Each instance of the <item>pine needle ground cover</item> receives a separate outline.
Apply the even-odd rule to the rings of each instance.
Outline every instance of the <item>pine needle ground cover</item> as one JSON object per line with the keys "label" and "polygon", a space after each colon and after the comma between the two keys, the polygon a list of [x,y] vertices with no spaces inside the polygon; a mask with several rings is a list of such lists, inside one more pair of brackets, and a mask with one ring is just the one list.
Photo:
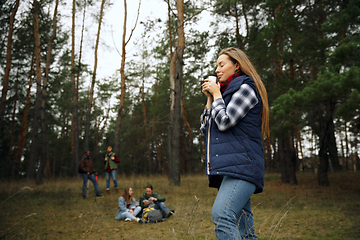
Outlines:
{"label": "pine needle ground cover", "polygon": [[[96,198],[91,182],[88,192],[88,199],[83,200],[81,192],[82,179],[65,179],[49,181],[40,186],[24,182],[0,182],[0,239],[216,239],[213,231],[214,227],[212,223],[211,214],[212,205],[217,193],[216,189],[207,188],[207,177],[203,175],[182,176],[180,187],[169,186],[167,177],[161,176],[153,176],[148,178],[141,176],[118,176],[120,187],[120,193],[116,195],[112,188],[110,197]],[[297,175],[299,183],[296,187],[280,183],[280,174],[267,174],[264,192],[253,196],[252,201],[256,233],[260,239],[360,239],[360,173],[329,173],[330,187],[319,187],[317,183],[317,175],[308,173]],[[117,209],[118,199],[126,186],[131,186],[134,190],[134,196],[138,200],[147,184],[152,184],[155,191],[165,196],[167,207],[175,210],[175,214],[164,222],[155,224],[141,224],[134,222],[119,221],[114,219]],[[103,194],[105,191],[105,179],[101,176],[98,183]]]}

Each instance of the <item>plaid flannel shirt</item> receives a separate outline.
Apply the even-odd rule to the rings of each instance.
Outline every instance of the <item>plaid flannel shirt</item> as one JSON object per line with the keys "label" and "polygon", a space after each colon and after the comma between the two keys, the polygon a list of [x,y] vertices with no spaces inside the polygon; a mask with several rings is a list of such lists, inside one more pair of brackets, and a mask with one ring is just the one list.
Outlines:
{"label": "plaid flannel shirt", "polygon": [[247,84],[243,84],[238,91],[234,93],[228,105],[226,107],[224,100],[220,98],[214,101],[210,110],[205,108],[200,118],[201,124],[200,130],[205,134],[205,122],[208,122],[210,116],[214,120],[218,127],[219,131],[225,131],[230,128],[236,125],[241,119],[245,117],[248,112],[259,102],[254,90]]}

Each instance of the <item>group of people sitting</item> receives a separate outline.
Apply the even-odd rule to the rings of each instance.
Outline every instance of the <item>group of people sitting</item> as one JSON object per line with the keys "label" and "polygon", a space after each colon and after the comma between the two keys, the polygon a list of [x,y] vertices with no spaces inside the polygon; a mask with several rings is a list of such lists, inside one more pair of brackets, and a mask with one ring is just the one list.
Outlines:
{"label": "group of people sitting", "polygon": [[158,210],[161,214],[163,219],[170,217],[173,212],[169,210],[165,203],[165,197],[153,191],[152,185],[147,185],[144,192],[141,196],[138,205],[136,200],[133,196],[133,189],[130,187],[126,187],[123,193],[119,199],[118,204],[119,205],[117,215],[116,213],[115,219],[120,220],[141,222],[142,211],[143,213],[147,209],[153,209]]}

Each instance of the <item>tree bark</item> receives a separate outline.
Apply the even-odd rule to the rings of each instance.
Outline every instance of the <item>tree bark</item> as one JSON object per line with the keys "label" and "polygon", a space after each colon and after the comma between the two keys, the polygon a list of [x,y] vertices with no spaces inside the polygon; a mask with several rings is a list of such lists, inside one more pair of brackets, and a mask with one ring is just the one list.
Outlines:
{"label": "tree bark", "polygon": [[[348,170],[348,159],[350,154],[349,149],[348,140],[347,125],[345,120],[345,141],[346,157],[346,170]],[[344,153],[343,156],[345,156]]]}
{"label": "tree bark", "polygon": [[2,94],[0,106],[0,127],[1,133],[0,131],[1,134],[3,129],[4,131],[3,125],[3,121],[5,113],[6,100],[7,96],[9,82],[9,78],[11,69],[12,57],[11,58],[12,52],[13,37],[14,27],[14,22],[15,18],[20,2],[20,0],[16,0],[15,5],[12,11],[9,21],[9,30],[7,38],[7,45],[6,60],[5,73],[4,71],[3,81]]}
{"label": "tree bark", "polygon": [[331,119],[329,119],[329,127],[327,135],[328,141],[328,146],[329,156],[333,170],[336,171],[341,171],[342,169],[341,165],[340,165],[338,156],[337,149],[335,134],[335,128],[332,116],[331,115]]}
{"label": "tree bark", "polygon": [[318,168],[318,182],[319,186],[329,186],[329,181],[327,173],[328,172],[329,162],[327,148],[328,142],[328,138],[326,137],[327,133],[328,124],[326,121],[323,125],[322,130],[319,136],[319,149],[320,147],[319,154],[319,158],[320,162]]}
{"label": "tree bark", "polygon": [[120,135],[120,131],[123,114],[124,105],[125,97],[126,84],[125,83],[126,78],[125,73],[126,46],[128,42],[129,42],[132,36],[132,34],[136,27],[139,15],[140,8],[141,4],[141,0],[139,2],[138,11],[136,21],[134,26],[131,31],[131,33],[128,39],[126,41],[126,35],[127,13],[127,4],[126,0],[124,0],[124,22],[123,29],[122,50],[122,54],[120,71],[121,81],[121,89],[120,102],[118,110],[116,124],[115,129],[115,133],[114,137],[115,145],[114,151],[118,153],[119,153],[120,147],[120,140],[119,142]]}
{"label": "tree bark", "polygon": [[149,174],[151,174],[153,170],[152,162],[151,149],[151,145],[149,141],[148,131],[147,116],[146,111],[145,92],[145,69],[143,69],[142,72],[142,89],[141,93],[142,97],[142,104],[143,110],[144,126],[145,138],[147,149],[148,164],[149,170]]}
{"label": "tree bark", "polygon": [[41,117],[41,121],[42,143],[42,149],[41,162],[38,173],[36,177],[36,184],[42,184],[42,177],[47,161],[47,145],[46,122],[46,116],[45,118],[46,110],[46,94],[47,90],[49,73],[50,69],[52,50],[53,44],[56,37],[57,25],[57,11],[59,0],[56,0],[55,5],[53,19],[53,33],[49,41],[47,53],[45,72],[45,75],[43,79],[42,93],[41,114],[40,112]]}
{"label": "tree bark", "polygon": [[[11,162],[11,158],[13,145],[14,134],[15,128],[15,124],[16,108],[18,97],[18,88],[17,90],[18,83],[16,83],[15,91],[16,91],[14,99],[14,105],[12,114],[12,118],[11,133],[9,144],[9,148],[7,158],[7,162]],[[13,169],[15,169],[16,165],[16,160],[14,157],[13,164]],[[14,179],[14,171],[12,171],[12,179]]]}
{"label": "tree bark", "polygon": [[118,110],[116,123],[115,134],[115,139],[114,137],[115,143],[115,152],[119,153],[120,148],[119,143],[120,131],[123,113],[124,104],[125,96],[125,90],[126,86],[125,81],[125,72],[126,42],[126,33],[127,13],[127,5],[126,0],[124,0],[124,22],[123,29],[122,50],[122,54],[120,70],[121,82],[121,89],[120,102]]}
{"label": "tree bark", "polygon": [[38,17],[39,5],[36,0],[33,1],[34,7],[34,24],[35,54],[35,61],[36,77],[37,87],[35,104],[34,111],[34,116],[32,129],[31,140],[30,158],[29,163],[27,174],[27,179],[34,179],[35,175],[36,168],[36,164],[38,160],[38,141],[39,117],[41,109],[41,98],[42,92],[41,83],[41,69],[40,62],[41,58],[40,53],[40,48],[39,25],[39,21]]}
{"label": "tree bark", "polygon": [[193,159],[192,155],[193,143],[193,135],[192,130],[190,124],[187,120],[187,116],[186,112],[185,103],[184,94],[182,94],[182,119],[186,127],[189,134],[188,139],[188,144],[186,144],[186,137],[184,134],[184,142],[185,152],[185,157],[187,165],[187,172],[189,172],[189,173],[193,172]]}
{"label": "tree bark", "polygon": [[32,79],[33,75],[34,54],[33,52],[30,69],[29,83],[27,95],[26,99],[26,103],[24,111],[20,133],[18,148],[17,155],[14,161],[13,172],[13,177],[17,178],[17,177],[19,173],[21,160],[23,153],[26,135],[27,133],[28,115],[29,111],[31,94]]}
{"label": "tree bark", "polygon": [[72,128],[72,163],[70,167],[71,172],[75,175],[77,174],[77,167],[79,163],[79,136],[78,113],[78,103],[77,86],[75,78],[75,24],[76,2],[77,1],[73,0],[72,5],[72,23],[71,36],[72,40],[71,49],[71,73],[72,91],[73,105]]}
{"label": "tree bark", "polygon": [[[85,0],[84,3],[83,17],[82,22],[82,26],[80,42],[79,53],[78,65],[77,69],[76,84],[76,98],[77,98],[76,102],[78,103],[79,89],[79,85],[80,73],[82,70],[82,63],[81,65],[82,55],[83,43],[85,24],[85,18],[86,12],[87,0]],[[82,117],[82,112],[80,115],[80,118],[78,118],[78,129],[80,129],[80,125]],[[85,104],[84,108],[87,107],[87,104]],[[73,137],[72,140],[73,141],[74,141]]]}
{"label": "tree bark", "polygon": [[98,59],[97,52],[98,52],[98,48],[102,22],[104,5],[106,0],[102,0],[99,20],[98,29],[95,47],[94,56],[94,68],[92,76],[92,80],[91,84],[89,102],[86,116],[85,135],[85,149],[87,152],[89,147],[90,129],[90,125],[91,111],[93,103],[94,88],[96,80],[96,76]]}
{"label": "tree bark", "polygon": [[184,23],[184,0],[178,0],[177,3],[177,31],[178,39],[177,39],[175,51],[171,60],[170,75],[170,83],[172,83],[171,90],[171,105],[170,112],[169,137],[170,141],[169,168],[169,179],[170,183],[176,186],[180,186],[180,148],[181,118],[181,109],[182,87],[182,77],[183,73],[182,69],[183,63],[183,54],[185,46]]}
{"label": "tree bark", "polygon": [[282,183],[286,183],[292,185],[297,185],[296,172],[296,155],[294,147],[293,137],[289,134],[288,133],[287,137],[279,138],[279,153],[280,161],[281,177]]}

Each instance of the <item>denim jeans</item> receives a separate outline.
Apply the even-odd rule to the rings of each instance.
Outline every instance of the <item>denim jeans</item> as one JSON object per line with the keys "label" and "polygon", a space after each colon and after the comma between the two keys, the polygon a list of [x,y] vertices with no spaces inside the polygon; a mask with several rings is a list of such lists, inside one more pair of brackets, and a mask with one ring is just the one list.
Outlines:
{"label": "denim jeans", "polygon": [[111,171],[110,172],[106,171],[106,188],[109,189],[110,187],[110,174],[112,178],[113,179],[115,188],[118,188],[118,183],[116,177],[116,169]]}
{"label": "denim jeans", "polygon": [[218,239],[257,239],[255,232],[253,219],[253,215],[251,210],[250,199],[256,188],[254,184],[233,177],[225,176],[222,182],[215,200],[212,210],[213,223],[215,224],[215,233]]}
{"label": "denim jeans", "polygon": [[156,209],[160,209],[165,213],[167,213],[169,210],[165,204],[163,203],[165,202],[157,202],[154,207]]}
{"label": "denim jeans", "polygon": [[97,182],[95,178],[94,174],[90,174],[89,176],[85,173],[82,174],[83,178],[83,183],[82,192],[83,196],[86,196],[86,187],[88,179],[90,179],[92,182],[93,183],[96,195],[100,195]]}
{"label": "denim jeans", "polygon": [[131,218],[129,219],[133,220],[137,214],[141,211],[141,207],[140,206],[136,206],[134,210],[135,216],[134,216],[129,212],[125,212],[121,213],[121,219]]}

